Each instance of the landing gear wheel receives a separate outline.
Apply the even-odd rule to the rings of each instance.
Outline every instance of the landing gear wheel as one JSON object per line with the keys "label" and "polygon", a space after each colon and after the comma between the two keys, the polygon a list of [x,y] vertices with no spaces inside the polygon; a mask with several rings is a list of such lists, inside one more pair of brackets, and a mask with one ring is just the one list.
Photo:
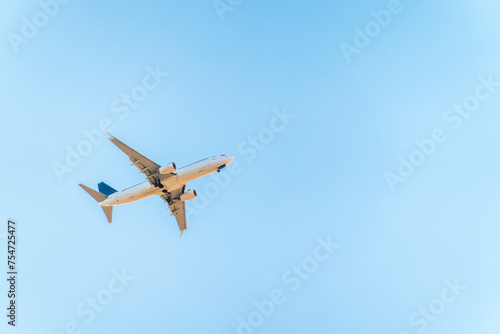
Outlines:
{"label": "landing gear wheel", "polygon": [[157,177],[151,179],[151,183],[154,187],[162,189],[163,187],[164,189],[164,185],[160,182],[159,178],[155,178]]}

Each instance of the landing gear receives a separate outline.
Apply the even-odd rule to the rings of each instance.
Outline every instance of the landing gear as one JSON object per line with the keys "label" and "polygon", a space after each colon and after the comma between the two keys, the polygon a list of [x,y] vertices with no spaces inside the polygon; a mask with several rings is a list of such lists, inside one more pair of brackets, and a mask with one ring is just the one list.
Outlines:
{"label": "landing gear", "polygon": [[160,182],[159,178],[156,177],[151,179],[151,182],[153,186],[161,189],[164,187],[162,183]]}
{"label": "landing gear", "polygon": [[170,194],[169,193],[167,198],[166,199],[166,203],[167,201],[168,205],[172,205],[173,203],[173,201]]}
{"label": "landing gear", "polygon": [[164,201],[168,203],[169,206],[173,204],[173,201],[171,193],[166,190],[167,189],[163,190],[162,189],[163,195],[160,196],[164,199]]}
{"label": "landing gear", "polygon": [[223,164],[219,166],[218,165],[217,172],[220,173],[222,169],[226,167],[226,166],[227,165]]}

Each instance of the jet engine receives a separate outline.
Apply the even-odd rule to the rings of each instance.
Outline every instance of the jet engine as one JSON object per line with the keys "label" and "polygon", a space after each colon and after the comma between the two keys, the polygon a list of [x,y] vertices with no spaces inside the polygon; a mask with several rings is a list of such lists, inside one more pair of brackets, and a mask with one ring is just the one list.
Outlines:
{"label": "jet engine", "polygon": [[172,163],[169,164],[159,168],[159,173],[162,174],[168,174],[174,172],[175,172],[176,168],[176,164],[172,162]]}
{"label": "jet engine", "polygon": [[190,200],[191,200],[197,197],[197,192],[195,190],[189,189],[189,190],[180,195],[180,200],[184,202]]}

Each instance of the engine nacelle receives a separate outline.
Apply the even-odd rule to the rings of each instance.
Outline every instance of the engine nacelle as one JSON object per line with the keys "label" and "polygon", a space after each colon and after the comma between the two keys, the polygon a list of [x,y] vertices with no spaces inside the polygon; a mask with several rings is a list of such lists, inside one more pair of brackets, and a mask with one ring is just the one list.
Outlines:
{"label": "engine nacelle", "polygon": [[176,164],[172,162],[172,163],[169,164],[165,166],[159,168],[159,173],[162,174],[168,174],[176,171]]}
{"label": "engine nacelle", "polygon": [[180,200],[184,202],[190,200],[191,200],[197,197],[197,192],[195,190],[189,189],[189,190],[180,195]]}

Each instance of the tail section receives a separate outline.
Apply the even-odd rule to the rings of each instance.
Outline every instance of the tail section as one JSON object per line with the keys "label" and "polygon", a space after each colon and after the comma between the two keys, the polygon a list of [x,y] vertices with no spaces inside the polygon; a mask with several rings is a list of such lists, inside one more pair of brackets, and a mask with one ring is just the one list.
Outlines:
{"label": "tail section", "polygon": [[112,194],[117,192],[117,190],[116,190],[105,183],[104,182],[100,182],[98,185],[98,188],[99,192],[107,196],[109,196]]}
{"label": "tail section", "polygon": [[104,213],[105,214],[108,221],[110,224],[112,221],[112,216],[113,206],[102,206],[101,208],[103,209]]}
{"label": "tail section", "polygon": [[[99,203],[100,203],[108,198],[108,196],[100,192],[98,192],[82,184],[78,184],[90,195]],[[112,221],[112,211],[113,207],[111,206],[101,206],[106,216],[109,223],[113,222]],[[103,191],[109,192],[110,189],[114,190],[112,193],[116,192],[117,191],[110,187],[104,183],[102,183],[104,186],[99,185],[99,187],[100,191],[102,186]]]}
{"label": "tail section", "polygon": [[82,188],[94,198],[99,203],[107,199],[107,196],[88,187],[82,184],[79,184]]}

